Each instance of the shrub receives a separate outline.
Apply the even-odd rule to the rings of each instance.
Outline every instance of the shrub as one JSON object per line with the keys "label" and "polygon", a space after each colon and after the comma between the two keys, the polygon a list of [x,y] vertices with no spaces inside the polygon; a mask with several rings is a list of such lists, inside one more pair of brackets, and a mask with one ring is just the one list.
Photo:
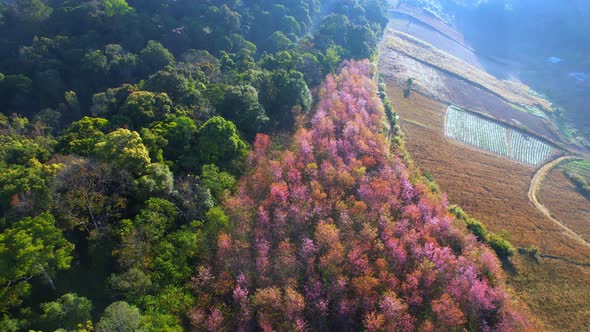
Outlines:
{"label": "shrub", "polygon": [[488,238],[487,242],[492,248],[500,258],[507,258],[513,256],[515,252],[515,249],[510,242],[501,235],[491,233]]}

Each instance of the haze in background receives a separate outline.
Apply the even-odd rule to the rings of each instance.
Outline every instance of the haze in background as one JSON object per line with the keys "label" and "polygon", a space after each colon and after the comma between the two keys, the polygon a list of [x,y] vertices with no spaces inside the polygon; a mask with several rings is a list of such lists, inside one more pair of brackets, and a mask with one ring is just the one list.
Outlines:
{"label": "haze in background", "polygon": [[562,115],[561,122],[570,126],[570,137],[583,136],[587,141],[590,137],[590,113],[587,106],[590,102],[590,23],[590,2],[582,0],[509,0],[410,0],[409,2],[427,8],[433,15],[438,17],[464,34],[466,40],[480,55],[493,58],[509,66],[510,78],[516,77],[537,91],[547,96],[561,112],[556,112]]}

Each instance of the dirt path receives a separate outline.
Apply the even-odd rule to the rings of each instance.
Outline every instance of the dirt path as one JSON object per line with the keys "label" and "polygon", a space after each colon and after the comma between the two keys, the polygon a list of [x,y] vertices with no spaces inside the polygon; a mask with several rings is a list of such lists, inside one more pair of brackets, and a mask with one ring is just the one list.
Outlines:
{"label": "dirt path", "polygon": [[555,167],[564,160],[579,159],[579,157],[571,156],[563,156],[552,161],[546,164],[537,171],[532,180],[528,193],[529,200],[534,204],[537,209],[558,226],[563,229],[563,231],[582,245],[590,247],[590,243],[589,243],[576,233],[553,217],[548,209],[544,205],[540,203],[537,197],[537,192],[539,192],[543,181],[546,175]]}

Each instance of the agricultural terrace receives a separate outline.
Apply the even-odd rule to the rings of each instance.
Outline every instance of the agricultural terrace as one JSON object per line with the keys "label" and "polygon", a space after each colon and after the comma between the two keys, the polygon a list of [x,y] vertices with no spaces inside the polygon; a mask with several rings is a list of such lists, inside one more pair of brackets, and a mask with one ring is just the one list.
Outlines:
{"label": "agricultural terrace", "polygon": [[492,121],[490,121],[454,106],[449,106],[447,112],[445,130],[445,136],[459,141],[517,161],[536,166],[540,164],[550,156],[552,152],[552,148],[548,145],[519,131],[504,126]]}
{"label": "agricultural terrace", "polygon": [[494,94],[508,102],[517,105],[527,106],[530,108],[539,106],[547,111],[552,111],[552,106],[548,101],[538,96],[531,92],[530,88],[523,84],[516,82],[497,79],[491,75],[476,68],[453,56],[436,48],[430,44],[402,32],[398,31],[392,31],[387,34],[386,46],[395,49],[412,58],[425,63],[466,80]]}
{"label": "agricultural terrace", "polygon": [[574,160],[576,161],[571,161],[560,165],[561,169],[573,174],[583,177],[586,181],[590,181],[590,161],[586,160]]}

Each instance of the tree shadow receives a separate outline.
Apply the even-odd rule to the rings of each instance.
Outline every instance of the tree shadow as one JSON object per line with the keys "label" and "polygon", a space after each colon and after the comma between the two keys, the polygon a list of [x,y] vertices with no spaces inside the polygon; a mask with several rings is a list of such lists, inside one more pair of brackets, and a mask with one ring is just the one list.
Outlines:
{"label": "tree shadow", "polygon": [[408,98],[410,96],[411,90],[412,89],[407,88],[405,89],[404,89],[403,93],[403,97],[406,98]]}

